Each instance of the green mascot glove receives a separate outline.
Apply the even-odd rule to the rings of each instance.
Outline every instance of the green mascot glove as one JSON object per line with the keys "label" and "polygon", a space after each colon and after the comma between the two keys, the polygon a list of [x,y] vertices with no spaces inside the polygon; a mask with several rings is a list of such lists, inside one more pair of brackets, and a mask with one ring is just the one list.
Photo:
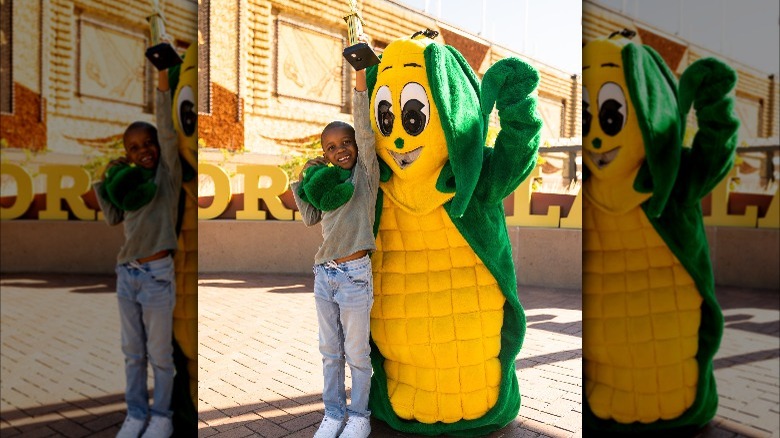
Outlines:
{"label": "green mascot glove", "polygon": [[125,164],[118,164],[108,170],[102,188],[102,195],[118,208],[124,211],[132,211],[137,210],[150,202],[154,197],[156,193],[157,187],[154,181],[154,177],[155,171]]}
{"label": "green mascot glove", "polygon": [[721,61],[714,58],[703,58],[692,63],[683,73],[680,78],[678,99],[679,103],[680,120],[685,123],[689,111],[692,105],[695,110],[698,128],[691,147],[683,149],[682,164],[686,170],[682,183],[688,185],[686,203],[697,204],[727,175],[733,165],[738,138],[736,134],[739,124],[736,114],[733,91],[737,83],[737,74],[733,69]]}
{"label": "green mascot glove", "polygon": [[[530,95],[537,88],[540,78],[538,71],[528,64],[517,58],[506,58],[496,62],[485,74],[481,83],[481,106],[483,115],[489,116],[495,103],[497,110],[502,111],[513,105],[520,105],[525,104],[524,108],[531,107],[530,103],[536,100]],[[526,108],[521,114],[534,113]]]}
{"label": "green mascot glove", "polygon": [[298,194],[302,200],[311,204],[318,209],[322,211],[329,211],[337,209],[351,199],[354,192],[354,185],[349,180],[351,173],[349,170],[334,166],[318,165],[310,168],[305,172],[303,181],[299,189]]}

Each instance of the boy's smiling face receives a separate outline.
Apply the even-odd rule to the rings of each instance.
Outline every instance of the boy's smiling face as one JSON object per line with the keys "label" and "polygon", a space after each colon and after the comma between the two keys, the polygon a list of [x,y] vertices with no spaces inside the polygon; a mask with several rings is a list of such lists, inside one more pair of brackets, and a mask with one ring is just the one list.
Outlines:
{"label": "boy's smiling face", "polygon": [[321,136],[324,157],[333,165],[349,170],[353,168],[356,162],[358,153],[354,133],[350,128],[340,126],[327,129]]}
{"label": "boy's smiling face", "polygon": [[150,129],[140,128],[136,128],[130,130],[125,133],[123,140],[127,158],[132,163],[140,167],[147,169],[154,169],[157,167],[160,152],[156,137]]}

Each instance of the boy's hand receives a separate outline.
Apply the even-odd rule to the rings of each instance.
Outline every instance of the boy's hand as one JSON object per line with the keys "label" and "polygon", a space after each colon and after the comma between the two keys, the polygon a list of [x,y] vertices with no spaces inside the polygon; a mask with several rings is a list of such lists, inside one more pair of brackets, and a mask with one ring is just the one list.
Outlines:
{"label": "boy's hand", "polygon": [[[355,90],[359,92],[366,91],[367,89],[366,77],[366,73],[365,68],[356,72]],[[357,38],[359,42],[366,43],[371,47],[370,38],[366,33],[361,33]]]}
{"label": "boy's hand", "polygon": [[303,181],[303,176],[306,170],[311,167],[318,165],[325,165],[329,164],[327,160],[322,155],[313,159],[308,160],[305,164],[299,175],[299,181]]}
{"label": "boy's hand", "polygon": [[[168,71],[167,69],[158,71],[158,90],[162,92],[169,91],[170,87],[169,88]],[[166,34],[161,35],[161,42],[166,43],[174,47],[174,38],[166,33]]]}
{"label": "boy's hand", "polygon": [[370,46],[371,46],[371,40],[369,36],[365,33],[362,33],[358,35],[357,40],[360,42],[365,43]]}
{"label": "boy's hand", "polygon": [[110,169],[115,166],[122,164],[128,165],[131,163],[130,162],[127,157],[121,157],[110,161],[109,162],[105,167],[101,175],[101,181],[104,181],[106,176],[108,173],[109,169]]}

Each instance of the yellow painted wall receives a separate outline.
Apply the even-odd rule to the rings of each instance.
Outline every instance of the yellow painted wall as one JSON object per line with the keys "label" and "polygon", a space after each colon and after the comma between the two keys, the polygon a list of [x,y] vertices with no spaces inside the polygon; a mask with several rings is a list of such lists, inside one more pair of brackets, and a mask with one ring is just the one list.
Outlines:
{"label": "yellow painted wall", "polygon": [[[135,120],[154,121],[151,105],[144,107],[122,103],[120,99],[99,99],[79,94],[79,83],[85,84],[94,79],[78,67],[84,44],[106,45],[105,50],[110,51],[110,39],[94,41],[78,35],[84,23],[89,22],[92,29],[105,29],[114,34],[128,35],[142,40],[140,53],[127,53],[123,60],[143,70],[145,61],[143,52],[148,44],[149,26],[145,18],[151,13],[150,1],[146,0],[128,0],[119,2],[110,0],[16,0],[13,9],[13,79],[15,83],[41,95],[46,103],[44,110],[46,122],[46,150],[65,154],[90,155],[83,140],[99,138],[120,134],[129,123]],[[169,0],[161,2],[167,23],[167,31],[177,40],[184,43],[196,41],[196,20],[197,2],[193,0]],[[118,86],[114,96],[120,96],[122,91]],[[3,123],[14,123],[16,119],[8,118]],[[148,75],[156,80],[156,73],[152,72]],[[25,147],[11,143],[10,147]]]}
{"label": "yellow painted wall", "polygon": [[[277,69],[277,25],[279,21],[290,22],[302,27],[346,38],[347,30],[343,17],[347,12],[347,2],[340,0],[301,1],[297,0],[211,0],[209,4],[211,25],[209,47],[211,80],[213,84],[231,90],[237,89],[243,103],[245,150],[260,154],[283,156],[289,152],[284,140],[296,140],[319,133],[323,125],[333,120],[352,120],[348,97],[342,107],[278,96],[275,92],[275,77]],[[564,136],[571,137],[580,135],[581,120],[579,83],[568,73],[555,69],[459,30],[460,34],[489,47],[478,73],[482,74],[493,62],[508,56],[518,56],[537,66],[542,77],[539,89],[540,96],[558,101],[565,101],[567,117],[562,123]],[[381,48],[396,39],[426,28],[438,30],[442,27],[452,28],[432,17],[389,1],[379,0],[364,0],[358,2],[365,24],[364,29],[373,38],[375,45]],[[344,77],[344,90],[352,89],[350,69]],[[221,147],[209,143],[209,147]],[[440,34],[438,40],[445,42]]]}

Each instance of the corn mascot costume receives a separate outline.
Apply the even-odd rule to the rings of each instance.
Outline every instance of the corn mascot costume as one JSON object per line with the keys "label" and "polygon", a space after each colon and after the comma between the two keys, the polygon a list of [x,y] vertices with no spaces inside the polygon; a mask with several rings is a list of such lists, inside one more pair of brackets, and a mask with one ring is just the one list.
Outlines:
{"label": "corn mascot costume", "polygon": [[[374,370],[369,403],[373,415],[401,432],[428,435],[476,436],[501,428],[515,418],[521,405],[515,363],[525,332],[525,316],[518,298],[515,272],[502,201],[526,178],[536,164],[541,124],[532,94],[539,82],[538,71],[517,58],[501,59],[486,72],[481,84],[463,56],[453,48],[434,42],[435,32],[425,31],[390,43],[382,54],[381,63],[367,71],[372,126],[376,136],[381,171],[376,220],[377,250],[372,256],[375,301],[371,312],[372,362]],[[502,126],[494,147],[485,147],[488,119],[495,103]]]}
{"label": "corn mascot costume", "polygon": [[[585,432],[600,436],[625,433],[655,435],[680,433],[690,436],[714,417],[718,402],[712,363],[722,337],[723,317],[714,295],[714,280],[702,218],[701,201],[730,170],[735,153],[738,126],[732,92],[737,80],[734,70],[714,58],[700,59],[686,68],[678,81],[654,49],[629,41],[630,30],[588,43],[583,50],[583,152],[587,173],[584,185],[583,296],[583,338],[585,397],[583,420]],[[690,147],[683,147],[686,117],[693,105],[699,127]]]}
{"label": "corn mascot costume", "polygon": [[172,407],[174,411],[174,425],[177,436],[189,436],[195,434],[197,430],[197,353],[197,183],[196,175],[197,159],[197,44],[191,44],[185,54],[183,63],[169,70],[169,79],[173,97],[172,121],[179,138],[179,150],[183,174],[182,190],[179,206],[179,218],[177,229],[179,237],[177,250],[174,260],[176,275],[176,302],[174,310],[174,358],[176,369]]}

